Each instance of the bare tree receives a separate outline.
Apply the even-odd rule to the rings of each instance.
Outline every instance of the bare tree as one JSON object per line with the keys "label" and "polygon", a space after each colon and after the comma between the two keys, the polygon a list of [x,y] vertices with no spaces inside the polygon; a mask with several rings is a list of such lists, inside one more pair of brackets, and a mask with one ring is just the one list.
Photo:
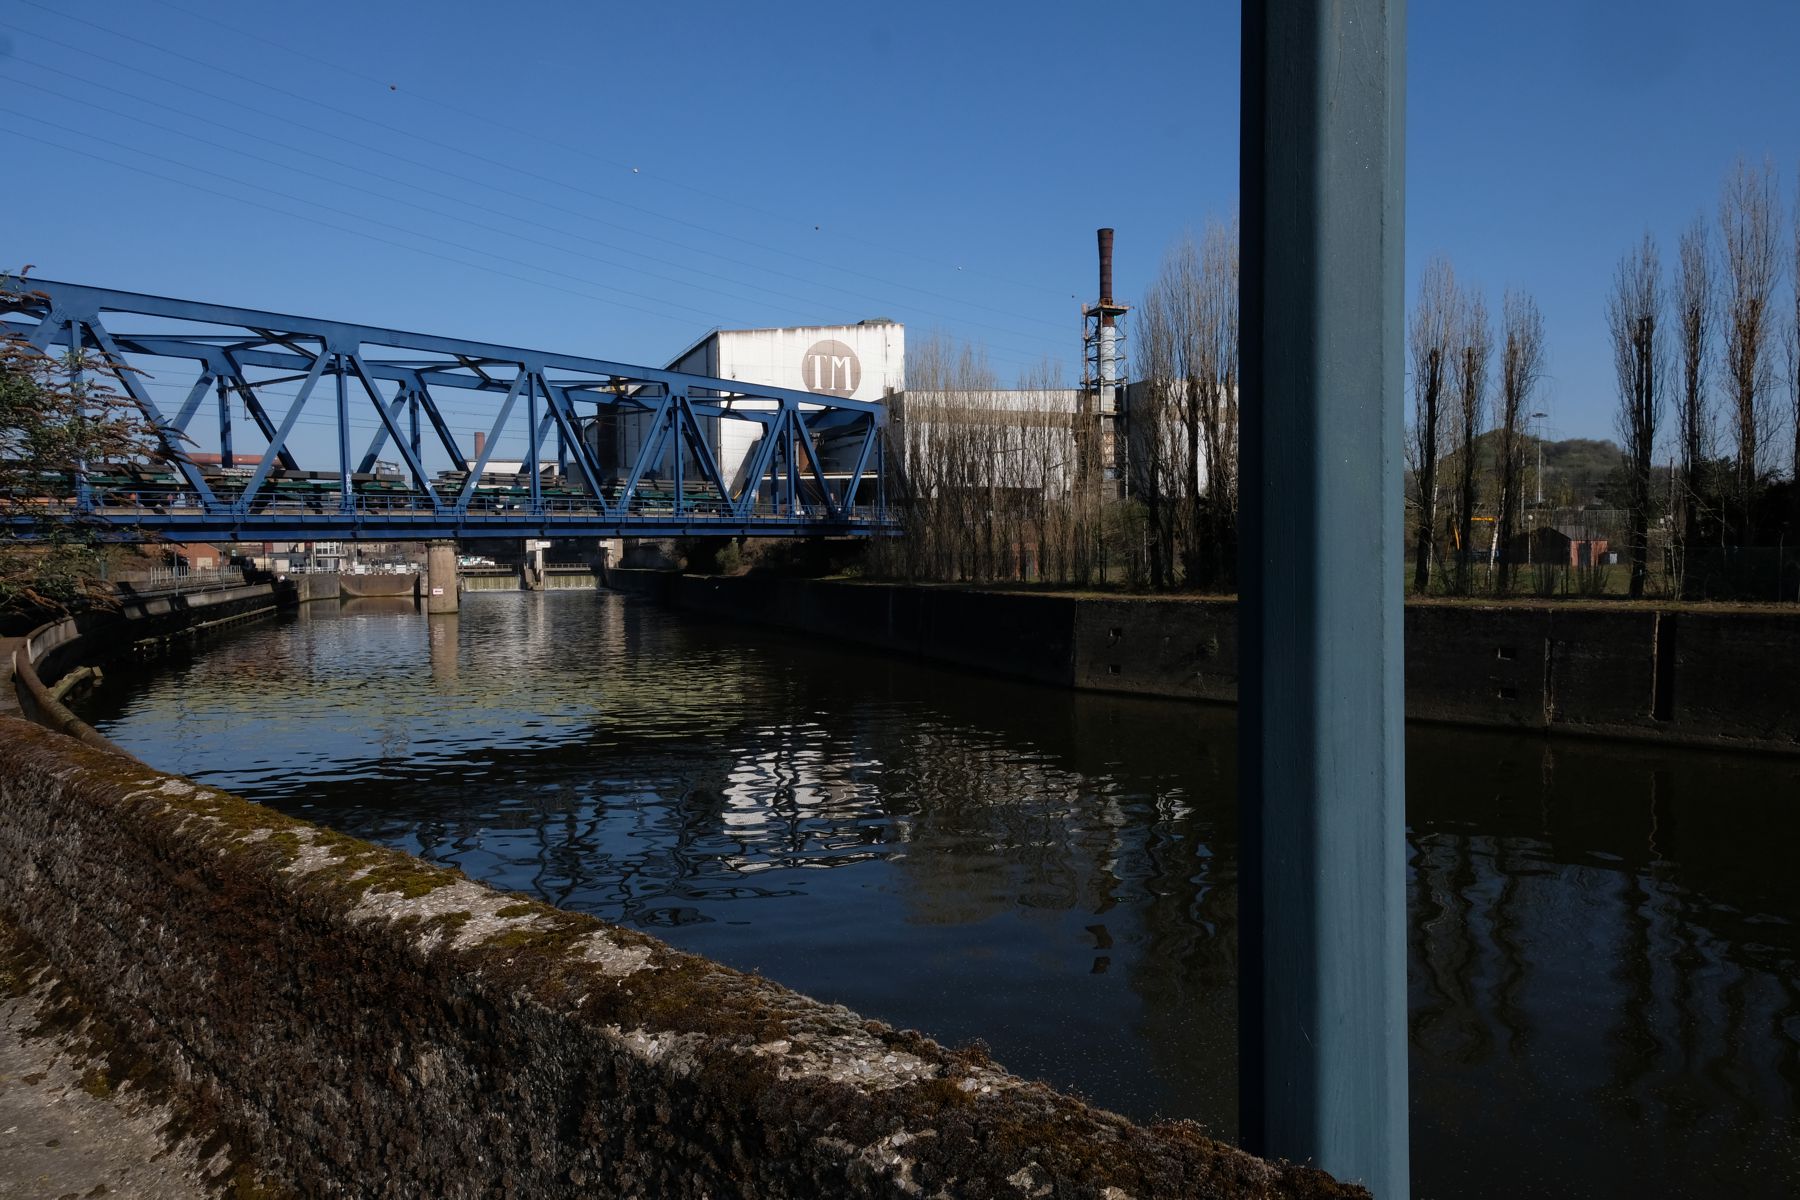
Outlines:
{"label": "bare tree", "polygon": [[[1530,411],[1531,397],[1543,373],[1545,349],[1542,315],[1534,300],[1526,294],[1508,290],[1503,305],[1504,340],[1501,354],[1497,449],[1498,501],[1496,547],[1510,547],[1517,527],[1517,514],[1521,503],[1524,450],[1524,423]],[[1510,552],[1499,561],[1498,590],[1504,594],[1512,589],[1516,565]]]}
{"label": "bare tree", "polygon": [[1648,575],[1648,541],[1651,477],[1664,359],[1660,321],[1663,304],[1660,258],[1653,238],[1647,233],[1639,247],[1627,253],[1619,263],[1608,311],[1620,404],[1616,420],[1624,451],[1628,499],[1628,550],[1630,557],[1630,598],[1642,599]]}
{"label": "bare tree", "polygon": [[990,411],[997,383],[982,351],[939,334],[916,340],[908,355],[908,389],[901,403],[901,458],[906,500],[905,568],[909,577],[967,580],[989,578],[994,574],[1000,535],[995,519],[999,460],[1005,457],[996,439],[1000,425]]}
{"label": "bare tree", "polygon": [[1199,335],[1194,376],[1189,383],[1200,418],[1201,440],[1199,448],[1206,501],[1199,512],[1203,543],[1197,582],[1214,587],[1231,585],[1236,574],[1238,493],[1237,488],[1239,320],[1239,234],[1236,216],[1227,224],[1210,221],[1202,252],[1200,291],[1196,305]]}
{"label": "bare tree", "polygon": [[1424,593],[1429,586],[1433,562],[1437,523],[1438,469],[1443,449],[1445,384],[1450,368],[1451,344],[1457,316],[1457,294],[1453,271],[1446,258],[1435,256],[1425,264],[1409,334],[1414,410],[1411,452],[1417,491],[1417,543],[1413,585],[1415,592]]}
{"label": "bare tree", "polygon": [[[1790,408],[1789,414],[1793,444],[1791,468],[1791,528],[1800,538],[1800,173],[1797,173],[1796,205],[1794,221],[1794,239],[1791,280],[1793,288],[1793,318],[1788,330],[1787,343],[1788,384]],[[1800,591],[1795,597],[1800,600]]]}
{"label": "bare tree", "polygon": [[1456,404],[1456,524],[1459,552],[1456,568],[1456,591],[1466,595],[1471,589],[1470,575],[1474,517],[1478,499],[1478,441],[1485,420],[1488,362],[1492,352],[1492,335],[1485,300],[1477,290],[1466,294],[1457,319],[1453,382]]}
{"label": "bare tree", "polygon": [[1754,508],[1759,484],[1758,457],[1771,414],[1772,353],[1769,344],[1773,315],[1771,308],[1778,268],[1777,233],[1780,217],[1775,173],[1770,163],[1755,171],[1741,158],[1724,185],[1719,215],[1722,237],[1722,325],[1725,375],[1731,404],[1730,419],[1735,441],[1735,493],[1738,544],[1750,544],[1754,539]]}
{"label": "bare tree", "polygon": [[1698,217],[1680,239],[1678,275],[1674,299],[1681,375],[1675,403],[1681,485],[1675,493],[1680,509],[1677,525],[1681,538],[1675,566],[1682,579],[1682,595],[1690,589],[1686,558],[1698,546],[1703,491],[1701,478],[1710,454],[1711,429],[1706,396],[1706,380],[1711,356],[1715,317],[1715,288],[1707,227],[1704,217]]}
{"label": "bare tree", "polygon": [[1185,236],[1170,248],[1137,314],[1137,349],[1140,383],[1134,391],[1131,437],[1136,495],[1147,506],[1152,578],[1174,582],[1178,567],[1189,585],[1225,586],[1234,578],[1236,561],[1239,324],[1237,229],[1233,222],[1210,222],[1202,243]]}
{"label": "bare tree", "polygon": [[1194,445],[1198,442],[1198,414],[1183,395],[1192,338],[1193,297],[1199,278],[1198,255],[1190,236],[1170,247],[1136,314],[1135,345],[1140,383],[1134,391],[1128,420],[1133,492],[1146,505],[1151,580],[1156,587],[1171,586],[1176,580],[1178,510],[1190,459],[1187,444],[1175,431],[1191,429]]}
{"label": "bare tree", "polygon": [[1071,477],[1073,444],[1063,436],[1059,397],[1066,393],[1059,386],[1059,369],[1047,359],[1025,373],[1019,382],[1026,399],[1017,431],[1018,444],[1016,488],[1022,510],[1020,544],[1031,548],[1028,573],[1022,565],[1021,575],[1037,579],[1062,578],[1060,573],[1053,574],[1053,564],[1061,557],[1057,543],[1064,496]]}

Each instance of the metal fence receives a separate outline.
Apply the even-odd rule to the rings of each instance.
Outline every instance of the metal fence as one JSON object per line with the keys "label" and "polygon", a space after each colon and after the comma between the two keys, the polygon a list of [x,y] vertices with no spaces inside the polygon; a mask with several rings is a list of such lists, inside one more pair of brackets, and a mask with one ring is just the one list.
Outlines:
{"label": "metal fence", "polygon": [[242,567],[232,566],[208,570],[196,570],[184,567],[163,567],[142,571],[135,571],[116,577],[111,581],[116,587],[141,594],[155,592],[182,592],[216,590],[240,586],[246,583],[246,575]]}

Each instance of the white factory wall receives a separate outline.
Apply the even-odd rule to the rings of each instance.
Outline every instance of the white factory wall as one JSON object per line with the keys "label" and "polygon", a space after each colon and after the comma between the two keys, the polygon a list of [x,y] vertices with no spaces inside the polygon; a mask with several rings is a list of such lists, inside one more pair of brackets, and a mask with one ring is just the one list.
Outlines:
{"label": "white factory wall", "polygon": [[[711,332],[670,361],[667,369],[738,381],[755,386],[776,387],[877,402],[904,389],[905,330],[902,324],[877,320],[852,325],[816,326]],[[727,483],[735,490],[740,485],[760,429],[752,422],[709,420],[701,422]],[[617,457],[620,475],[628,471],[648,433],[648,416],[624,415],[619,421],[616,446],[606,457]]]}
{"label": "white factory wall", "polygon": [[[787,388],[873,402],[904,389],[905,326],[894,322],[876,321],[854,325],[798,327],[715,332],[677,359],[670,368],[766,386]],[[722,474],[734,489],[740,485],[759,431],[750,422],[718,421],[710,432]]]}
{"label": "white factory wall", "polygon": [[890,321],[843,326],[800,327],[719,332],[710,339],[716,350],[712,373],[730,379],[874,402],[904,387],[904,326]]}
{"label": "white factory wall", "polygon": [[[982,436],[994,457],[987,467],[986,483],[1002,487],[1023,487],[1043,482],[1059,493],[1073,486],[1076,454],[1073,418],[1080,411],[1081,393],[1078,389],[1024,389],[1014,390],[941,392],[913,391],[894,397],[892,404],[901,464],[909,473],[915,470],[918,457],[930,455],[935,442],[953,429],[974,425],[989,429]],[[1050,466],[1047,479],[1041,468]]]}

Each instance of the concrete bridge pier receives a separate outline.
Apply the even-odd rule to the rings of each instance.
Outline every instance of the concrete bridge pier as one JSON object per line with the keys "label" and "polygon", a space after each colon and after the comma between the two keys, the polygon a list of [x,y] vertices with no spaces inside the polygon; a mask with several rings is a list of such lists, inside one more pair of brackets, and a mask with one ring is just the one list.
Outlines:
{"label": "concrete bridge pier", "polygon": [[524,539],[520,570],[520,584],[526,590],[540,590],[546,587],[546,566],[545,549],[549,543],[544,540],[536,538]]}
{"label": "concrete bridge pier", "polygon": [[427,614],[456,613],[459,607],[459,590],[456,545],[453,541],[431,541],[427,545],[426,571],[420,585],[424,609]]}
{"label": "concrete bridge pier", "polygon": [[602,586],[610,586],[608,581],[611,569],[621,565],[623,560],[624,538],[603,538],[597,540],[593,566]]}

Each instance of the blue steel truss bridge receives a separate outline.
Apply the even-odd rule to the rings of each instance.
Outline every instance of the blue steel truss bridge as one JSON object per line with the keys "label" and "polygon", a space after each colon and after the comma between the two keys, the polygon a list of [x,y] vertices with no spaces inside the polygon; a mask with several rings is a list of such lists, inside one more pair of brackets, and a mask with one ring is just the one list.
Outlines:
{"label": "blue steel truss bridge", "polygon": [[97,523],[115,540],[410,540],[519,537],[874,536],[896,532],[885,505],[885,410],[880,404],[569,355],[47,281],[27,280],[0,303],[0,328],[50,354],[71,354],[139,408],[162,442],[162,462],[87,463],[72,471],[46,472],[40,495],[14,499],[13,533],[27,537],[47,519]]}

